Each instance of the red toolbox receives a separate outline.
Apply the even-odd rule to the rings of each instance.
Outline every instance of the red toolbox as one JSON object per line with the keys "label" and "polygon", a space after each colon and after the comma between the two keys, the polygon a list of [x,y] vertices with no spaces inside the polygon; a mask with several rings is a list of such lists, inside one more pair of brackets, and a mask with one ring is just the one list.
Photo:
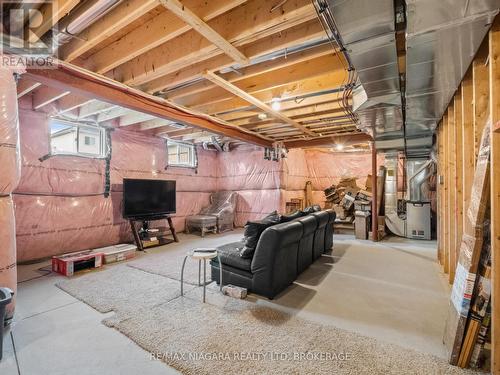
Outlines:
{"label": "red toolbox", "polygon": [[60,256],[54,256],[52,259],[52,271],[59,273],[66,276],[72,276],[75,272],[86,269],[98,268],[102,266],[102,264],[104,253],[100,252],[94,252],[91,250],[83,251],[65,254]]}

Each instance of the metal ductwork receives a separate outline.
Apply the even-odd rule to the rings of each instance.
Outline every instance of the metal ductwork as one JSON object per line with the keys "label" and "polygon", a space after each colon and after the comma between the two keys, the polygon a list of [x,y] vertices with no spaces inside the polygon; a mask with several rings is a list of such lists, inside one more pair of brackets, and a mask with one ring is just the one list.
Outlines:
{"label": "metal ductwork", "polygon": [[373,136],[378,151],[404,150],[404,132],[402,106],[396,39],[394,0],[349,0],[323,0],[318,1],[323,8],[322,17],[332,17],[336,29],[331,33],[338,33],[340,40],[356,71],[358,78],[358,83],[353,91],[353,110],[359,119],[358,127]]}
{"label": "metal ductwork", "polygon": [[406,0],[406,79],[400,81],[396,43],[396,16],[401,23],[404,14],[398,6],[398,14],[395,13],[394,0],[315,0],[322,10],[321,17],[331,17],[336,28],[330,32],[337,34],[358,75],[358,84],[353,92],[353,109],[359,120],[359,128],[371,134],[379,151],[403,150],[407,157],[417,159],[428,158],[432,147],[434,131],[489,28],[500,6],[500,0]]}
{"label": "metal ductwork", "polygon": [[407,157],[420,157],[429,155],[432,144],[432,135],[479,47],[500,7],[500,0],[407,0],[407,30],[406,41],[407,45],[406,66],[406,115],[405,130],[408,141],[427,137],[427,141],[408,149]]}
{"label": "metal ductwork", "polygon": [[91,0],[83,2],[79,5],[68,15],[61,20],[58,25],[52,36],[52,41],[53,45],[58,47],[68,42],[78,34],[104,16],[104,15],[121,2],[121,0]]}

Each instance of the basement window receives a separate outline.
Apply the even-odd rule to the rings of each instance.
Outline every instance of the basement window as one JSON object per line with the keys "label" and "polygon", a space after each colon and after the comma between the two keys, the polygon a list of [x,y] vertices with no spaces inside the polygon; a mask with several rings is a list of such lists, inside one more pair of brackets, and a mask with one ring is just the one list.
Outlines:
{"label": "basement window", "polygon": [[102,127],[57,119],[51,119],[50,124],[50,155],[69,155],[96,158],[105,158],[108,148],[106,136],[106,129]]}
{"label": "basement window", "polygon": [[197,166],[197,159],[194,144],[179,142],[167,140],[168,164],[170,166],[194,168]]}

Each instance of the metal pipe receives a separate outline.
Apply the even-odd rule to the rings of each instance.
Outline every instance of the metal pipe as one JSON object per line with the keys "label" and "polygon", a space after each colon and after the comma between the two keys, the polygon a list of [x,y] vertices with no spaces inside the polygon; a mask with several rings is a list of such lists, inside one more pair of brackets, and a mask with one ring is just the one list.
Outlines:
{"label": "metal pipe", "polygon": [[372,239],[374,242],[378,242],[378,206],[377,197],[378,193],[377,184],[377,153],[376,149],[375,142],[371,142],[372,160]]}

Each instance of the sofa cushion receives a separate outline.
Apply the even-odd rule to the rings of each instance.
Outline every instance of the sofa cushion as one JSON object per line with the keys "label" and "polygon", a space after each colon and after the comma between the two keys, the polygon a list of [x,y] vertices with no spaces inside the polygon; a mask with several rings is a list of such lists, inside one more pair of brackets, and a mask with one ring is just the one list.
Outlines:
{"label": "sofa cushion", "polygon": [[244,247],[244,243],[241,241],[223,245],[217,248],[218,253],[224,269],[224,265],[228,265],[232,267],[247,271],[250,271],[251,263],[251,259],[241,257],[240,253]]}
{"label": "sofa cushion", "polygon": [[256,247],[259,240],[260,236],[264,230],[273,224],[269,223],[255,222],[248,221],[245,226],[244,237],[244,245],[240,252],[240,256],[243,258],[252,259]]}
{"label": "sofa cushion", "polygon": [[276,210],[266,216],[260,220],[261,223],[266,224],[276,224],[280,223],[281,217]]}
{"label": "sofa cushion", "polygon": [[318,205],[312,205],[307,207],[302,211],[304,215],[307,215],[312,213],[321,211],[321,207]]}
{"label": "sofa cushion", "polygon": [[303,216],[304,216],[303,212],[299,210],[296,211],[289,215],[282,215],[281,218],[281,223],[288,222],[299,218]]}

